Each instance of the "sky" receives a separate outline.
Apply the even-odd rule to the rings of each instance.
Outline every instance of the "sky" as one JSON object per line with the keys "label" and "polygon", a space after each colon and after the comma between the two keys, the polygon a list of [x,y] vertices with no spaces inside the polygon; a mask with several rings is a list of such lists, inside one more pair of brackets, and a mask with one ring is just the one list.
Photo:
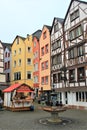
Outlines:
{"label": "sky", "polygon": [[8,43],[12,43],[15,38],[17,35],[25,37],[28,35],[26,34],[30,34],[30,35],[39,29],[43,30],[42,29],[44,25],[48,25],[51,26],[53,21],[54,17],[64,18],[66,14],[66,12],[69,6],[71,0],[0,0],[0,40],[3,42]]}

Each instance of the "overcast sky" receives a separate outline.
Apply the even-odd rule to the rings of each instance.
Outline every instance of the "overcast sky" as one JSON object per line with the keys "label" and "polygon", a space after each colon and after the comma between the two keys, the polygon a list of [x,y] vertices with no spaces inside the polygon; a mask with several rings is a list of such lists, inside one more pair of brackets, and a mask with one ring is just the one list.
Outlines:
{"label": "overcast sky", "polygon": [[17,34],[18,35],[25,37],[26,37],[27,34],[31,34],[35,32],[36,30],[44,28],[43,27],[43,25],[52,25],[53,19],[55,17],[64,18],[67,10],[69,6],[71,0],[0,0],[0,40],[3,42],[10,43],[14,42],[13,41]]}

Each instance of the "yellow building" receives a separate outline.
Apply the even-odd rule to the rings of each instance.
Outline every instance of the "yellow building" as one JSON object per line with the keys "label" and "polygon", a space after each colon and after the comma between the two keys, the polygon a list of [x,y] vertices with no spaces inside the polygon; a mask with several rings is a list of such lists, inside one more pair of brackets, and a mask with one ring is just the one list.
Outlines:
{"label": "yellow building", "polygon": [[33,55],[32,44],[33,46],[32,39],[32,35],[27,35],[27,38],[25,38],[20,36],[16,36],[16,37],[13,42],[12,47],[12,57],[11,59],[12,61],[11,64],[12,62],[11,67],[11,84],[18,83],[25,83],[32,87],[33,87]]}

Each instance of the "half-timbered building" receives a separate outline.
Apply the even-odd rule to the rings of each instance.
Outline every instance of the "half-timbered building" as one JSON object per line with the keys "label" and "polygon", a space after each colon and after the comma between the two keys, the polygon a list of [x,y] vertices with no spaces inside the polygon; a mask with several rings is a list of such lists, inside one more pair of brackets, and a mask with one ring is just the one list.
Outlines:
{"label": "half-timbered building", "polygon": [[[56,16],[53,20],[51,32],[51,83],[52,89],[57,89],[62,86],[61,77],[61,72],[60,70],[62,66],[63,60],[63,55],[64,51],[62,50],[64,50],[63,37],[63,19],[59,18],[56,18]],[[61,97],[61,93],[59,93],[59,97],[60,97]],[[62,99],[60,98],[59,98],[59,100]]]}
{"label": "half-timbered building", "polygon": [[[52,82],[54,85],[54,87],[58,93],[59,97],[59,100],[61,100],[63,104],[67,104],[66,105],[71,107],[87,109],[87,2],[82,1],[78,0],[71,0],[70,4],[66,13],[65,18],[63,24],[63,32],[61,28],[61,34],[59,30],[58,30],[57,34],[58,40],[60,37],[61,41],[61,46],[59,50],[59,48],[54,51],[51,50],[51,57],[52,61],[51,74],[53,80]],[[57,55],[57,61],[56,59],[55,61],[56,66],[54,65],[54,61],[52,57],[56,54],[56,55],[60,54],[60,52],[62,52],[62,56],[61,56],[60,60],[62,60],[61,65],[60,63],[60,68],[58,68],[59,64],[58,57]],[[52,33],[53,31],[51,33],[51,47],[53,50],[53,44],[52,35],[56,36],[55,33]],[[53,27],[55,26],[55,22],[54,21]],[[55,72],[54,74],[54,70],[55,68]],[[58,34],[60,33],[61,35]],[[57,75],[55,74],[58,73]]]}
{"label": "half-timbered building", "polygon": [[65,46],[65,56],[66,54],[65,60],[65,64],[67,69],[66,74],[67,79],[66,84],[65,93],[64,91],[65,100],[65,104],[67,104],[71,106],[83,108],[85,107],[86,109],[87,105],[87,2],[85,2],[77,0],[72,0],[67,11],[64,22],[65,42],[64,40]]}

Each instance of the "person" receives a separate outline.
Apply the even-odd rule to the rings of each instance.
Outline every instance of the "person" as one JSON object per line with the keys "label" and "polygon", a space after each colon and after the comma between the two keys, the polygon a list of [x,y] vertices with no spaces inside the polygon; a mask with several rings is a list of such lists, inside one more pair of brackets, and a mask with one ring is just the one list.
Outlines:
{"label": "person", "polygon": [[1,97],[0,98],[0,109],[2,109],[3,103],[3,101]]}

